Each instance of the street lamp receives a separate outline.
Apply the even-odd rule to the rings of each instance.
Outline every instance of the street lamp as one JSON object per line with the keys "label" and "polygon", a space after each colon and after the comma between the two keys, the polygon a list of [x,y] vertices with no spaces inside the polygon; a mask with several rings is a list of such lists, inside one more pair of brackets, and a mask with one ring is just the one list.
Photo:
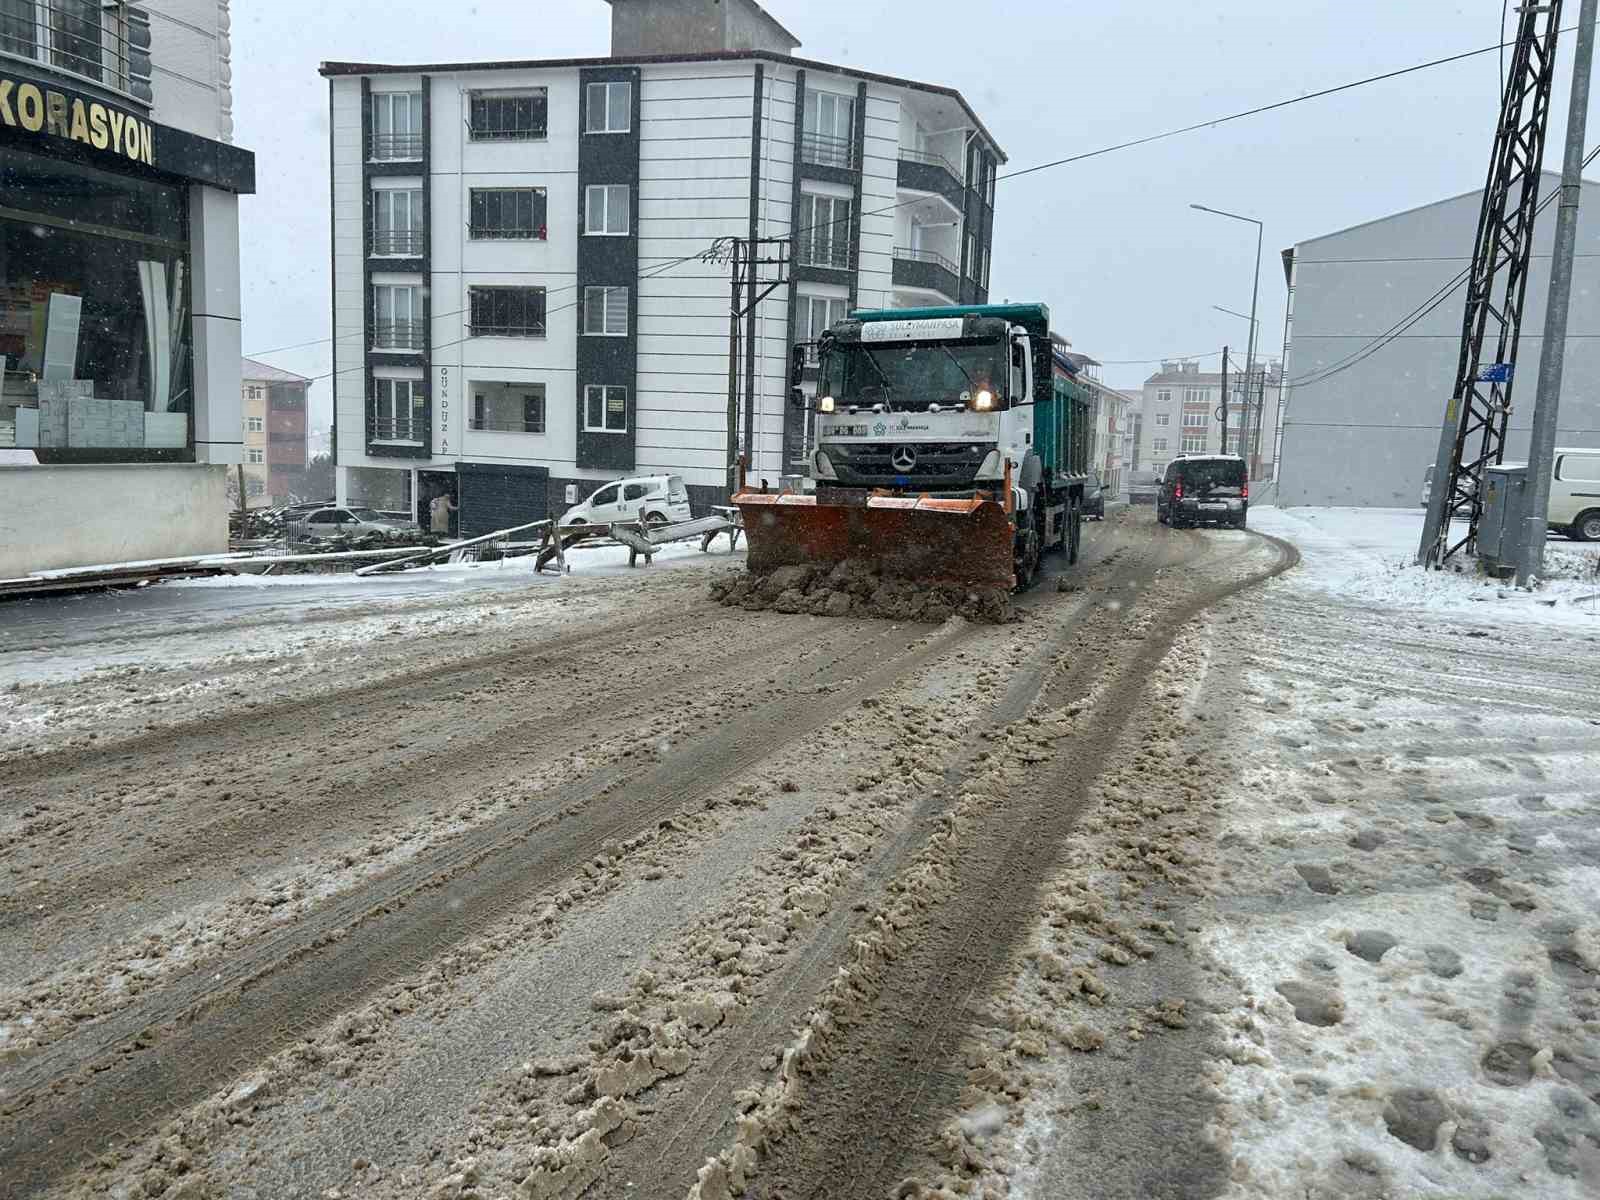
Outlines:
{"label": "street lamp", "polygon": [[1252,368],[1256,349],[1256,319],[1262,240],[1264,229],[1262,222],[1257,219],[1191,202],[1191,209],[1254,224],[1258,227],[1258,236],[1256,260],[1252,286],[1252,304],[1249,318],[1251,322],[1249,346],[1247,353],[1247,375]]}

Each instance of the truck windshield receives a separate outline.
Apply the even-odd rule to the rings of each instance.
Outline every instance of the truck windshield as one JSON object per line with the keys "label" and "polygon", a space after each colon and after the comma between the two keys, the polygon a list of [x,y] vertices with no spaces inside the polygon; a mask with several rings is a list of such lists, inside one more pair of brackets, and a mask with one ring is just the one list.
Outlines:
{"label": "truck windshield", "polygon": [[892,411],[925,411],[931,403],[946,407],[968,407],[973,394],[984,389],[993,393],[995,409],[1005,408],[1006,353],[1004,344],[986,340],[871,343],[835,343],[824,357],[818,395],[832,395],[838,407],[884,404]]}

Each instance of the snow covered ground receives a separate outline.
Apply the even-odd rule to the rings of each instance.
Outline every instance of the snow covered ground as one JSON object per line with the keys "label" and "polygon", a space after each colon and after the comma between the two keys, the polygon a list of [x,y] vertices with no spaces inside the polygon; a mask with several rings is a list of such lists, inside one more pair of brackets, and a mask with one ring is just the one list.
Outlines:
{"label": "snow covered ground", "polygon": [[1428,573],[1413,565],[1424,517],[1420,509],[1286,508],[1251,507],[1250,522],[1257,530],[1292,541],[1302,552],[1304,566],[1299,578],[1325,593],[1360,603],[1393,608],[1465,613],[1480,619],[1571,623],[1600,629],[1600,546],[1574,542],[1553,534],[1547,545],[1546,564],[1552,578],[1535,593],[1520,592],[1511,585],[1482,578],[1469,568]]}

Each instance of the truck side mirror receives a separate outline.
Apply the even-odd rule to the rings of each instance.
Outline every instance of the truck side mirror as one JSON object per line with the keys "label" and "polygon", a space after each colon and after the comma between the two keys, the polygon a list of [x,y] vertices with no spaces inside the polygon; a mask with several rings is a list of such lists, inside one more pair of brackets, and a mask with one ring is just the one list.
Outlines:
{"label": "truck side mirror", "polygon": [[798,410],[803,410],[809,407],[806,394],[802,387],[798,386],[791,387],[790,398],[791,407]]}
{"label": "truck side mirror", "polygon": [[805,344],[797,344],[792,347],[791,358],[791,380],[797,386],[802,379],[807,356]]}

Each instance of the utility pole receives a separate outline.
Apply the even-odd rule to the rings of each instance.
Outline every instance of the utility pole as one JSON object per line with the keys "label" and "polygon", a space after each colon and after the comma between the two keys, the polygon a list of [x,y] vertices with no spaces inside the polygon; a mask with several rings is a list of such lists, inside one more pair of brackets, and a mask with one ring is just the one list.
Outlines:
{"label": "utility pole", "polygon": [[[1222,352],[1221,383],[1221,402],[1217,411],[1221,422],[1221,443],[1220,452],[1225,454],[1227,447],[1227,435],[1228,423],[1227,419],[1228,397],[1229,347],[1225,345]],[[1181,446],[1181,428],[1180,430],[1180,448]]]}
{"label": "utility pole", "polygon": [[1560,197],[1555,228],[1550,280],[1528,460],[1523,526],[1517,546],[1516,583],[1529,587],[1543,569],[1543,555],[1548,529],[1548,508],[1571,295],[1596,15],[1600,0],[1582,0],[1578,23]]}
{"label": "utility pole", "polygon": [[[716,240],[699,258],[710,263],[726,262],[730,263],[729,357],[726,450],[728,461],[728,489],[731,494],[737,484],[737,470],[741,455],[740,362],[743,343],[741,324],[755,313],[761,301],[788,282],[790,239],[724,237]],[[754,404],[754,335],[745,348],[747,383],[746,409]],[[762,267],[776,268],[771,278],[761,278]],[[746,421],[744,441],[749,442],[751,432]]]}

